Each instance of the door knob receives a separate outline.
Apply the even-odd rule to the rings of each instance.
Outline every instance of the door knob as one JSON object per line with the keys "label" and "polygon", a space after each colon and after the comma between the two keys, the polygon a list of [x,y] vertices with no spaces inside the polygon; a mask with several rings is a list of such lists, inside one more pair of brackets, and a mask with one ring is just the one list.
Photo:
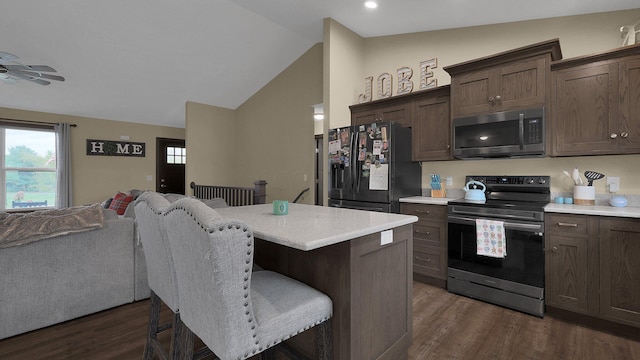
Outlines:
{"label": "door knob", "polygon": [[496,96],[496,101],[500,101],[501,100],[501,96],[499,95]]}
{"label": "door knob", "polygon": [[622,138],[627,138],[629,134],[626,132],[621,132],[620,135]]}
{"label": "door knob", "polygon": [[616,133],[612,133],[610,136],[610,138],[614,139],[617,138],[617,134]]}
{"label": "door knob", "polygon": [[160,186],[161,188],[165,188],[168,186],[164,184],[161,184]]}
{"label": "door knob", "polygon": [[555,245],[552,249],[552,252],[555,252],[553,253],[557,252],[558,249]]}

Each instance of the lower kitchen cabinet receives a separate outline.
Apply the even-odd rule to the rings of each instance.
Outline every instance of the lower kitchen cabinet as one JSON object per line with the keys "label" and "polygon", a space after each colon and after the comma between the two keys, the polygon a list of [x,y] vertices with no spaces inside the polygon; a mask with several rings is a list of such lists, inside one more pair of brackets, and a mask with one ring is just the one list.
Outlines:
{"label": "lower kitchen cabinet", "polygon": [[417,216],[420,220],[413,224],[413,267],[414,279],[419,281],[446,288],[447,270],[447,210],[446,206],[438,205],[407,203],[401,203],[400,212],[404,214]]}
{"label": "lower kitchen cabinet", "polygon": [[602,316],[610,320],[640,327],[640,219],[602,218],[599,223],[600,245],[600,312]]}
{"label": "lower kitchen cabinet", "polygon": [[640,240],[640,219],[631,219],[582,215],[559,214],[547,214],[545,218],[546,247],[545,266],[545,304],[549,306],[633,326],[640,327]]}

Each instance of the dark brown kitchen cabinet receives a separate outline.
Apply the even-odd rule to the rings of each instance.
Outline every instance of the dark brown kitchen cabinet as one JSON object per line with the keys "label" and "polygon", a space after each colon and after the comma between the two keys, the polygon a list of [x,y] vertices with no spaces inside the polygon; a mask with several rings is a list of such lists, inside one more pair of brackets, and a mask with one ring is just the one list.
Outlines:
{"label": "dark brown kitchen cabinet", "polygon": [[593,236],[597,228],[597,220],[584,215],[567,215],[547,214],[545,220],[545,304],[588,315],[594,315],[598,312],[597,243]]}
{"label": "dark brown kitchen cabinet", "polygon": [[412,151],[412,161],[420,161],[447,160],[451,159],[451,136],[450,113],[450,86],[443,86],[432,90],[428,90],[415,99],[413,103]]}
{"label": "dark brown kitchen cabinet", "polygon": [[385,121],[394,121],[405,127],[411,127],[411,98],[406,96],[399,96],[393,98],[378,100],[372,102],[350,106],[351,112],[351,124],[356,125],[369,124],[369,123]]}
{"label": "dark brown kitchen cabinet", "polygon": [[444,68],[451,76],[451,108],[452,118],[463,117],[504,111],[537,107],[548,107],[550,62],[562,58],[558,38],[490,56],[450,66]]}
{"label": "dark brown kitchen cabinet", "polygon": [[443,205],[420,204],[410,203],[401,203],[400,210],[401,214],[413,215],[418,217],[418,222],[413,224],[413,266],[414,280],[416,280],[446,288],[447,270],[447,208]]}
{"label": "dark brown kitchen cabinet", "polygon": [[611,51],[552,63],[552,109],[549,124],[554,131],[550,132],[551,156],[567,156],[640,153],[640,46],[636,45]]}
{"label": "dark brown kitchen cabinet", "polygon": [[636,327],[640,327],[640,242],[640,219],[636,219],[564,214],[546,214],[545,219],[545,304],[549,306]]}
{"label": "dark brown kitchen cabinet", "polygon": [[640,326],[640,219],[602,218],[599,223],[600,247],[600,313],[604,318],[629,325]]}

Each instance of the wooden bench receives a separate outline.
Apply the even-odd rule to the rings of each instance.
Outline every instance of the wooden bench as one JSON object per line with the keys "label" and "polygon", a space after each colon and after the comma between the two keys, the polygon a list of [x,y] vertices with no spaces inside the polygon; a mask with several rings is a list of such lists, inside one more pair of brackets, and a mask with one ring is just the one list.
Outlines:
{"label": "wooden bench", "polygon": [[226,186],[204,185],[198,185],[191,181],[190,186],[193,190],[193,195],[197,198],[202,199],[223,198],[229,206],[238,206],[262,204],[266,204],[266,188],[267,182],[264,180],[255,180],[253,188],[247,187],[234,187]]}
{"label": "wooden bench", "polygon": [[44,207],[48,206],[47,201],[47,200],[38,202],[30,201],[26,202],[12,201],[12,208],[19,208],[40,207]]}

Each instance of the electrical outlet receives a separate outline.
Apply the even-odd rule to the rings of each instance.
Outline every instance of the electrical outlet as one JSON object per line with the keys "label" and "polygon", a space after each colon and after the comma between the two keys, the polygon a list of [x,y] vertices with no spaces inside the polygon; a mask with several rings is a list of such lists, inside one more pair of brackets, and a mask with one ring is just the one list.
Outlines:
{"label": "electrical outlet", "polygon": [[447,176],[445,179],[445,185],[448,186],[453,186],[453,180],[451,176]]}
{"label": "electrical outlet", "polygon": [[620,185],[620,177],[609,177],[608,175],[607,180],[607,184],[609,191],[609,192],[614,193],[619,191]]}

